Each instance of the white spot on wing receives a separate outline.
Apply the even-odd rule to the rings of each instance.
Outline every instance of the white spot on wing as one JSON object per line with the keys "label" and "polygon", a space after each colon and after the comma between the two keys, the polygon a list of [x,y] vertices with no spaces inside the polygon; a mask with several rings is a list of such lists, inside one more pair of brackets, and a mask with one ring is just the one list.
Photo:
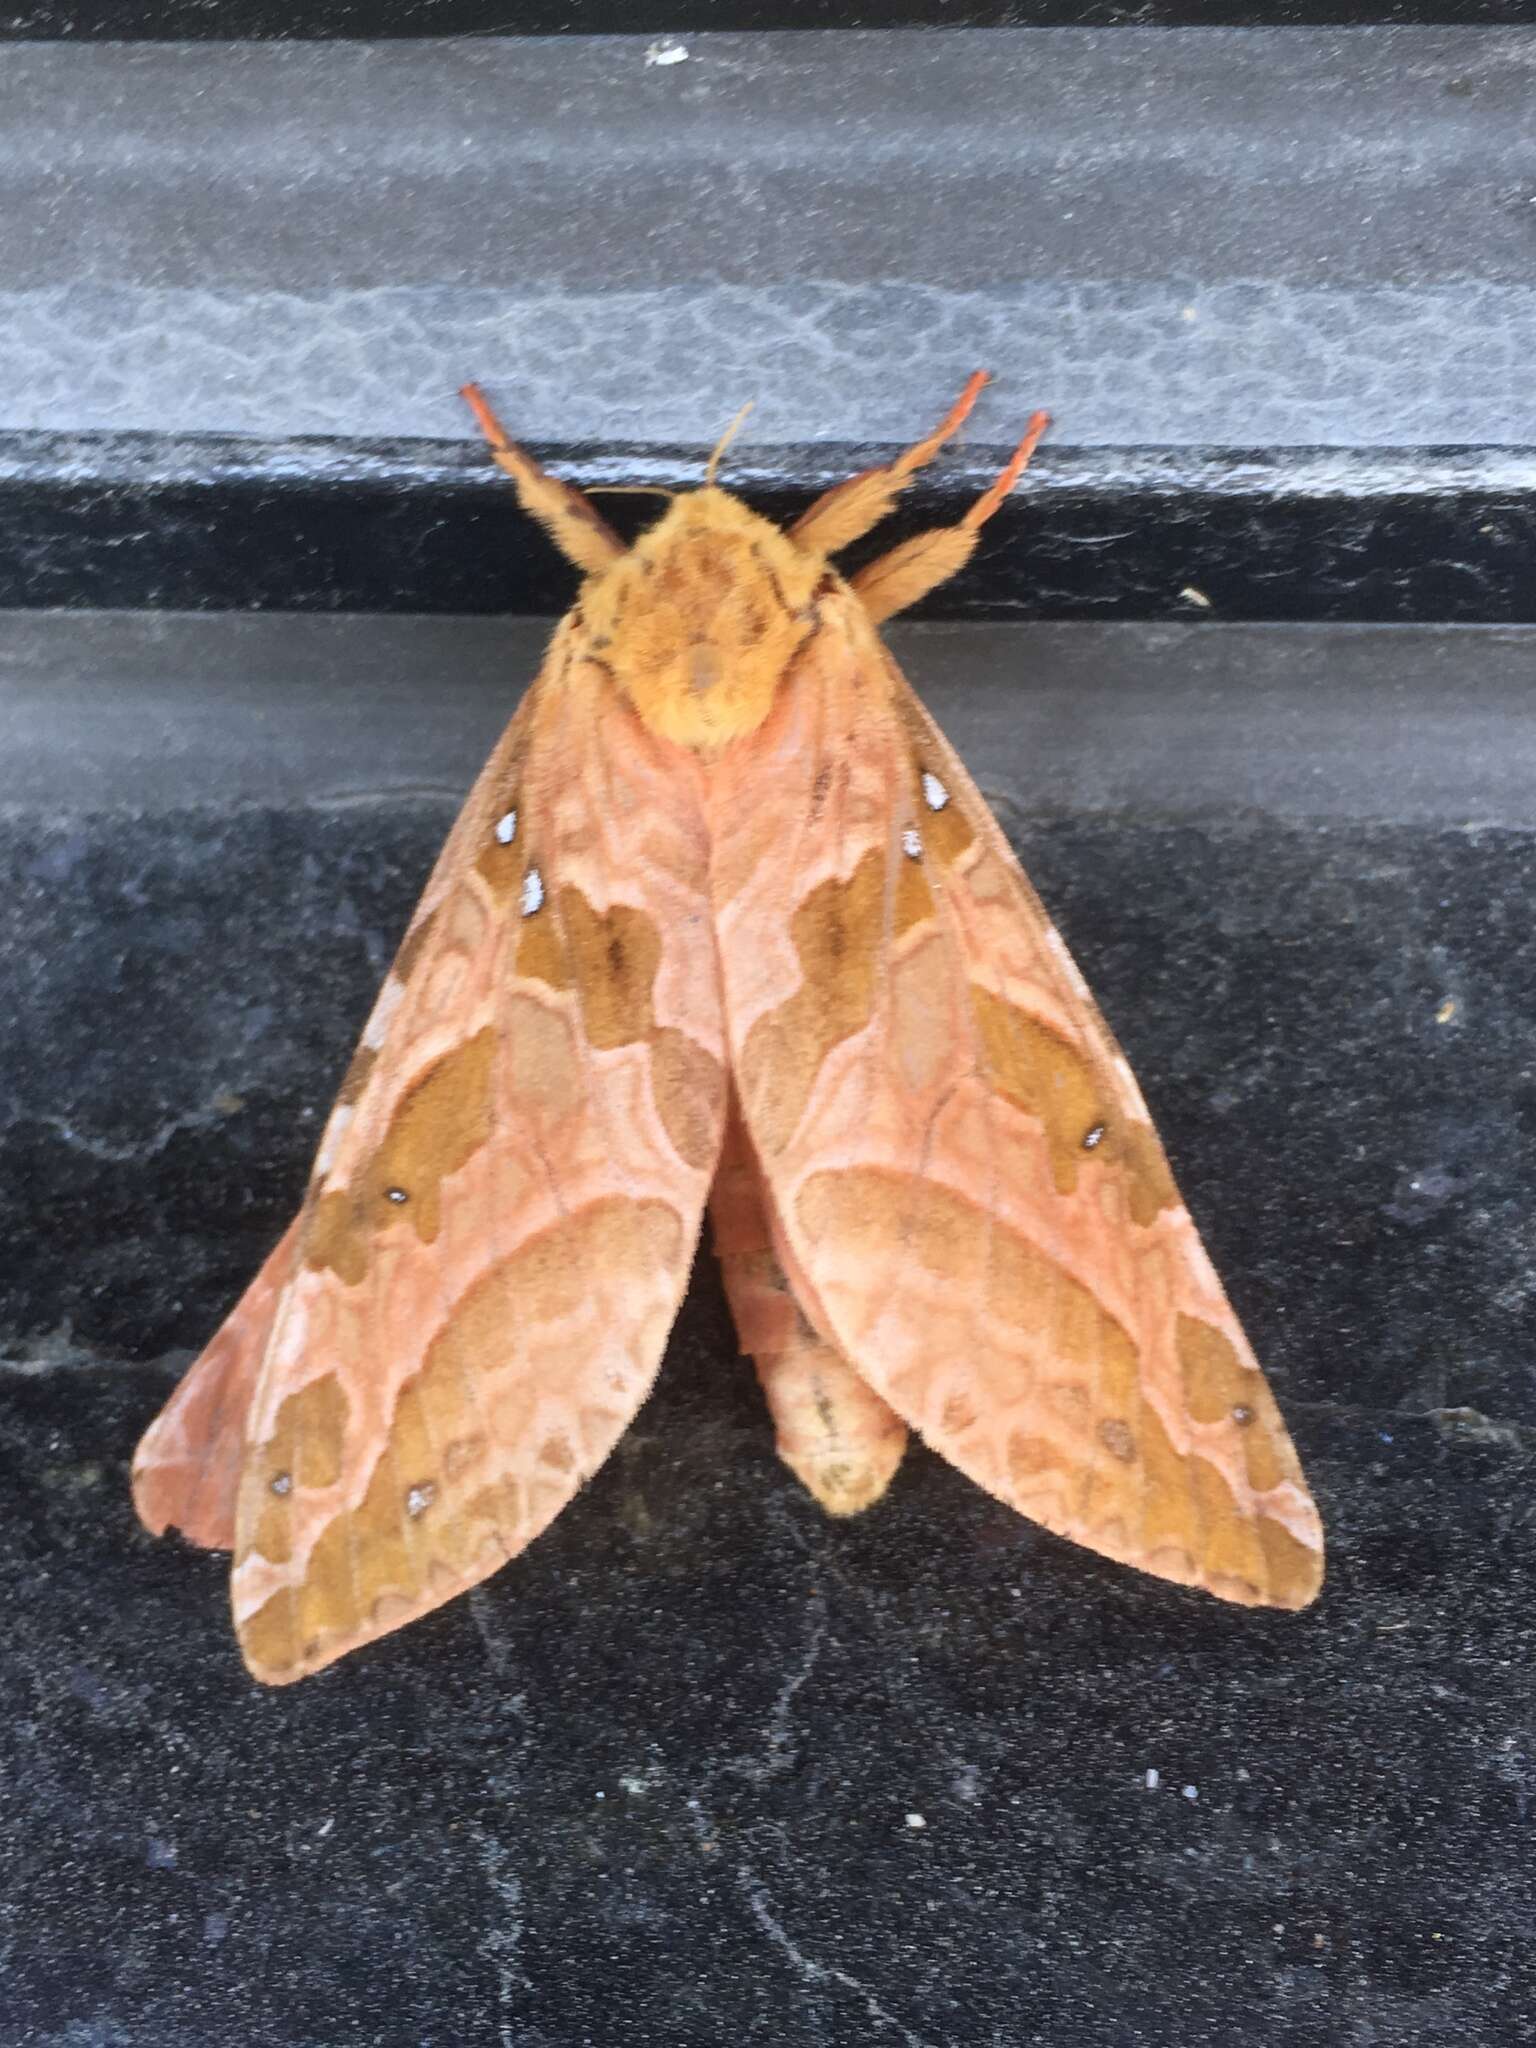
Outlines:
{"label": "white spot on wing", "polygon": [[437,1489],[434,1482],[428,1481],[411,1486],[406,1497],[406,1506],[408,1514],[413,1518],[419,1517],[431,1506],[436,1497]]}
{"label": "white spot on wing", "polygon": [[916,828],[908,826],[902,833],[902,850],[909,858],[920,859],[923,850],[921,838]]}
{"label": "white spot on wing", "polygon": [[940,779],[930,771],[924,771],[922,778],[922,786],[924,798],[930,809],[935,812],[941,811],[949,801],[949,792]]}
{"label": "white spot on wing", "polygon": [[505,813],[498,821],[495,827],[495,837],[503,846],[512,844],[516,835],[518,815],[514,808]]}
{"label": "white spot on wing", "polygon": [[530,868],[524,878],[521,896],[521,913],[525,918],[534,915],[541,907],[546,897],[541,874],[537,868]]}

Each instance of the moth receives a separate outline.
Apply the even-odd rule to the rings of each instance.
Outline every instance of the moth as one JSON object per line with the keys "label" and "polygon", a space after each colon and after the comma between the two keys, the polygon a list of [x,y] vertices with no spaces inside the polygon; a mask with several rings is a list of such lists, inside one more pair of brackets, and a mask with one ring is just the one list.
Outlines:
{"label": "moth", "polygon": [[522,503],[584,575],[578,597],[449,836],[348,1069],[299,1215],[138,1447],[132,1484],[143,1523],[233,1553],[233,1618],[249,1671],[271,1685],[303,1677],[475,1585],[530,1544],[606,1458],[651,1388],[707,1211],[742,1348],[754,1358],[784,1462],[834,1516],[867,1510],[889,1486],[911,1431],[1019,1514],[1108,1557],[1242,1604],[1299,1608],[1322,1582],[1321,1527],[1283,1422],[1178,1193],[1132,1074],[987,805],[883,646],[877,627],[960,569],[1048,423],[1038,413],[999,479],[955,526],[919,533],[846,578],[831,557],[868,532],[970,413],[986,377],[979,371],[932,435],[830,490],[781,531],[707,476],[627,547],[586,499],[511,443],[475,386],[464,392]]}

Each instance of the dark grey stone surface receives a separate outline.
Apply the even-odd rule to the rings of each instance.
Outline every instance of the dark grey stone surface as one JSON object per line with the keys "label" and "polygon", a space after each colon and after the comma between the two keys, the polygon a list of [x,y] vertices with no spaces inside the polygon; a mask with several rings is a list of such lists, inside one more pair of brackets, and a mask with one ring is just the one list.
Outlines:
{"label": "dark grey stone surface", "polygon": [[[117,704],[37,657],[21,712],[11,621],[0,819],[0,1927],[0,2039],[49,2048],[338,2048],[916,2044],[920,2047],[1503,2048],[1536,2040],[1532,1921],[1533,1288],[1533,828],[1529,800],[1484,823],[1442,742],[1417,783],[1397,770],[1425,734],[1438,662],[1490,755],[1528,753],[1535,714],[1514,680],[1533,635],[1295,635],[1295,715],[1272,723],[1226,808],[1195,734],[1281,683],[1262,634],[1191,635],[1189,682],[1158,628],[1139,643],[1169,722],[1136,707],[1130,635],[913,635],[902,652],[950,677],[932,696],[990,787],[1140,1073],[1195,1211],[1291,1418],[1331,1534],[1330,1585],[1303,1617],[1252,1615],[1134,1577],[1036,1532],[919,1450],[883,1506],[845,1527],[826,1521],[780,1468],[705,1257],[652,1400],[606,1469],[544,1539],[470,1598],[291,1691],[265,1693],[241,1676],[224,1611],[224,1562],[139,1532],[125,1494],[131,1445],[297,1198],[317,1118],[452,806],[403,776],[407,659],[331,621],[329,683],[376,785],[328,783],[339,726],[275,639],[256,657],[249,621],[200,622],[204,720],[186,741],[182,803],[144,741],[178,732],[175,662],[101,663]],[[440,625],[415,644],[445,679],[421,726],[484,718],[497,666],[487,637],[460,678]],[[1319,816],[1294,770],[1310,744],[1336,755]],[[468,739],[424,740],[434,781],[467,769]],[[1005,669],[1054,707],[1042,721],[1003,691]],[[1129,775],[1140,756],[1160,796],[1139,807]],[[1191,763],[1182,802],[1168,736]]]}
{"label": "dark grey stone surface", "polygon": [[388,437],[463,433],[453,389],[469,374],[494,385],[526,438],[699,443],[751,396],[768,444],[904,439],[978,361],[998,371],[1012,416],[1047,402],[1068,446],[1536,443],[1532,221],[1536,160],[1528,93],[1536,30],[1521,28],[1172,29],[1123,27],[686,35],[686,60],[663,65],[649,36],[443,39],[388,43],[9,44],[0,57],[0,428]]}

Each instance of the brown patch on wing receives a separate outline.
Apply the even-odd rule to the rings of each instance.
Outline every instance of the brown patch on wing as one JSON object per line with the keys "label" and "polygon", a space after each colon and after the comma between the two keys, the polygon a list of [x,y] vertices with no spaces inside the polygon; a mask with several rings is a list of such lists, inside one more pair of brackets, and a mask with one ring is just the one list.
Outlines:
{"label": "brown patch on wing", "polygon": [[326,1192],[314,1206],[304,1245],[304,1262],[312,1269],[330,1268],[346,1283],[356,1285],[366,1273],[376,1233],[397,1216],[408,1220],[421,1240],[431,1242],[440,1227],[442,1182],[469,1161],[490,1138],[496,1033],[487,1026],[463,1044],[431,1063],[400,1097],[381,1142],[346,1188]]}
{"label": "brown patch on wing", "polygon": [[990,1078],[1007,1098],[1042,1125],[1049,1146],[1054,1183],[1059,1193],[1068,1195],[1076,1188],[1081,1168],[1091,1153],[1084,1147],[1096,1133],[1105,1134],[1112,1112],[1102,1098],[1092,1064],[1061,1034],[979,985],[971,984],[970,995]]}
{"label": "brown patch on wing", "polygon": [[[725,1075],[720,1062],[684,1030],[655,1023],[654,988],[662,957],[662,935],[653,917],[633,906],[620,903],[598,912],[577,887],[566,885],[557,892],[553,917],[542,913],[528,920],[518,951],[518,974],[541,981],[557,993],[576,990],[581,1031],[594,1050],[605,1051],[644,1042],[650,1051],[652,1093],[659,1116],[678,1155],[690,1166],[705,1168],[715,1156],[724,1104]],[[562,1077],[570,1070],[563,1056],[555,1062]]]}
{"label": "brown patch on wing", "polygon": [[1198,1423],[1226,1423],[1237,1430],[1249,1482],[1256,1492],[1265,1492],[1298,1475],[1282,1431],[1277,1436],[1278,1412],[1261,1372],[1241,1358],[1222,1330],[1183,1313],[1177,1318],[1176,1341],[1187,1410]]}
{"label": "brown patch on wing", "polygon": [[523,978],[538,981],[558,993],[567,991],[575,985],[573,966],[561,924],[552,916],[547,902],[538,913],[524,922],[519,937],[516,959],[516,973]]}
{"label": "brown patch on wing", "polygon": [[920,829],[925,847],[946,866],[952,866],[972,847],[976,834],[951,794],[950,798],[938,811],[934,811],[925,804],[920,817]]}
{"label": "brown patch on wing", "polygon": [[1141,1226],[1151,1226],[1160,1211],[1179,1208],[1182,1201],[1155,1131],[1149,1124],[1120,1121],[1111,1126],[1106,1140],[1109,1156],[1120,1160],[1131,1220]]}
{"label": "brown patch on wing", "polygon": [[740,1087],[754,1137],[764,1152],[781,1150],[799,1123],[826,1054],[868,1024],[873,1011],[876,973],[884,942],[885,854],[872,848],[846,881],[835,877],[814,888],[794,912],[791,930],[802,973],[801,985],[788,1000],[756,1021],[747,1037],[740,1061]]}
{"label": "brown patch on wing", "polygon": [[652,1028],[652,992],[661,957],[661,938],[653,920],[642,911],[620,903],[603,912],[596,911],[578,889],[563,886],[558,895],[559,917],[567,936],[575,982],[579,990],[584,1030],[593,1047],[608,1049],[644,1039]]}
{"label": "brown patch on wing", "polygon": [[345,1435],[350,1409],[345,1391],[334,1374],[326,1373],[312,1380],[286,1398],[280,1406],[272,1436],[256,1448],[268,1488],[278,1485],[285,1494],[291,1484],[304,1489],[324,1489],[334,1485],[342,1470]]}
{"label": "brown patch on wing", "polygon": [[1144,1227],[1152,1224],[1160,1210],[1179,1207],[1180,1197],[1151,1124],[1128,1119],[1103,1084],[1104,1069],[1059,1032],[975,982],[969,991],[990,1078],[1005,1097],[1041,1124],[1047,1139],[1055,1188],[1062,1196],[1074,1193],[1089,1162],[1102,1169],[1116,1164],[1131,1221]]}
{"label": "brown patch on wing", "polygon": [[343,1470],[345,1435],[350,1410],[345,1392],[334,1374],[326,1373],[289,1395],[279,1408],[273,1433],[265,1442],[251,1446],[251,1468],[257,1484],[264,1484],[267,1496],[249,1546],[274,1563],[286,1563],[291,1556],[296,1491],[323,1491],[334,1485]]}

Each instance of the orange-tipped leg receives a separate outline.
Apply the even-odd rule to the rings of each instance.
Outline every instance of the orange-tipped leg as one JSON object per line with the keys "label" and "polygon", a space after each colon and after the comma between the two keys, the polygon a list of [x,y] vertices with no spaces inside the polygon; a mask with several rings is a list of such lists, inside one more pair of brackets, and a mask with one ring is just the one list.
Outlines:
{"label": "orange-tipped leg", "polygon": [[851,585],[877,624],[907,608],[959,571],[972,556],[982,524],[991,517],[1018,481],[1050,423],[1048,414],[1039,410],[1032,415],[1024,435],[996,482],[980,497],[956,526],[928,530],[901,544],[873,562],[852,578]]}
{"label": "orange-tipped leg", "polygon": [[472,409],[498,464],[513,481],[524,509],[544,526],[561,550],[588,575],[603,572],[625,552],[623,543],[580,492],[546,473],[507,433],[478,386],[472,383],[462,386],[460,394]]}
{"label": "orange-tipped leg", "polygon": [[869,531],[889,512],[911,476],[928,462],[966,421],[990,375],[980,369],[972,374],[955,403],[933,432],[904,451],[890,465],[856,474],[822,494],[789,531],[790,538],[807,550],[831,555]]}

